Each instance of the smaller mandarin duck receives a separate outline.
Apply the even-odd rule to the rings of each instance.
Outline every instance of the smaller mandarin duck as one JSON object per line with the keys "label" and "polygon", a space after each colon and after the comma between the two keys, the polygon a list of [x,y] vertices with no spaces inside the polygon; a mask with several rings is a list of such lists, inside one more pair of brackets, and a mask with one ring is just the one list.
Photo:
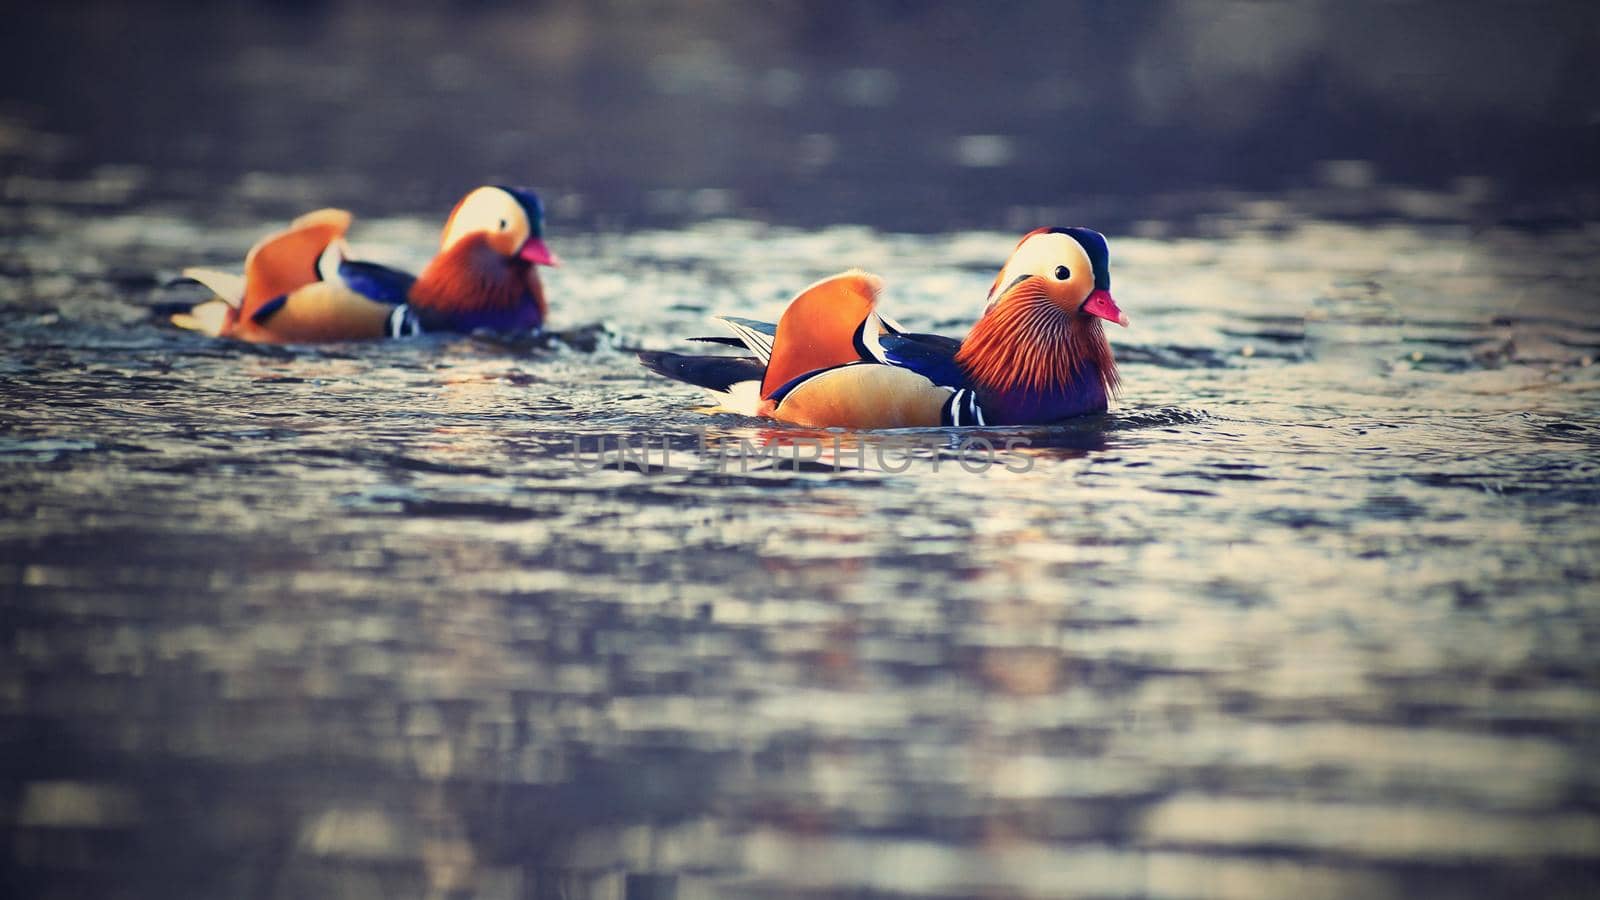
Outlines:
{"label": "smaller mandarin duck", "polygon": [[409,336],[424,332],[529,331],[542,327],[548,309],[536,266],[557,266],[560,261],[543,241],[543,210],[537,194],[524,189],[485,185],[469,193],[454,208],[443,229],[439,253],[418,276],[373,263],[349,258],[344,236],[353,218],[345,210],[323,209],[299,217],[285,230],[261,240],[248,252],[243,276],[202,268],[185,269],[183,275],[210,288],[218,297],[172,317],[174,324],[211,335],[261,343],[304,343]]}
{"label": "smaller mandarin duck", "polygon": [[1025,234],[995,280],[986,309],[964,340],[907,331],[875,310],[882,279],[854,270],[819,281],[793,298],[777,324],[720,316],[738,337],[695,339],[745,347],[756,357],[703,356],[651,351],[640,353],[641,363],[654,372],[711,390],[721,402],[708,410],[754,415],[810,427],[879,428],[1039,424],[1105,411],[1119,379],[1102,321],[1129,324],[1110,294],[1109,248],[1102,234],[1086,228],[1045,228]]}

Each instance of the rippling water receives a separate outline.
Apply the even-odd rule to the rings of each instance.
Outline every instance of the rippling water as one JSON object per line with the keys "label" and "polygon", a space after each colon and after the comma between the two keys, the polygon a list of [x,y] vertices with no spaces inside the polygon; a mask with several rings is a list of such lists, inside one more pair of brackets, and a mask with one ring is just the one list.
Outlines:
{"label": "rippling water", "polygon": [[[951,4],[452,4],[117,4],[89,1],[36,8],[0,36],[0,896],[166,898],[1249,897],[1594,896],[1600,893],[1600,274],[1589,82],[1596,16],[1588,6],[1337,5],[1141,4],[1137,10],[1016,2],[1000,29],[985,6]],[[795,288],[851,265],[886,276],[885,309],[910,327],[963,334],[1018,233],[1043,224],[1090,224],[1111,236],[1116,294],[1134,327],[1112,330],[1125,386],[1111,413],[1050,428],[822,434],[696,411],[698,392],[641,370],[634,349],[679,349],[718,312],[774,317]],[[551,206],[553,336],[279,348],[213,342],[168,326],[163,310],[198,296],[166,283],[186,264],[236,266],[250,242],[295,214],[329,202],[354,208],[356,249],[393,265],[421,266],[456,193],[502,175],[540,186]],[[1015,33],[1077,38],[1081,25],[1096,39],[1048,61],[1016,51]]]}
{"label": "rippling water", "polygon": [[[187,261],[228,263],[254,235],[131,212],[17,235],[4,280],[0,559],[10,644],[0,662],[0,733],[7,748],[14,886],[38,896],[704,896],[1350,896],[1593,891],[1600,843],[1600,681],[1595,666],[1600,347],[1593,231],[1526,232],[1230,218],[1193,239],[1112,235],[1118,294],[1135,327],[1113,334],[1126,388],[1112,413],[1059,426],[988,433],[1018,445],[976,473],[951,431],[848,435],[817,459],[742,459],[738,443],[791,445],[809,433],[694,412],[697,392],[641,371],[630,349],[676,347],[718,310],[775,315],[792,289],[848,264],[888,278],[886,308],[912,327],[962,331],[1015,235],[984,232],[913,236],[855,228],[792,230],[730,220],[655,232],[562,234],[550,287],[562,336],[533,343],[442,337],[392,344],[270,349],[214,342],[170,328],[152,308],[191,296],[157,281]],[[389,218],[361,224],[357,249],[396,263],[421,262],[436,224]],[[599,465],[620,441],[648,446],[648,465]]]}

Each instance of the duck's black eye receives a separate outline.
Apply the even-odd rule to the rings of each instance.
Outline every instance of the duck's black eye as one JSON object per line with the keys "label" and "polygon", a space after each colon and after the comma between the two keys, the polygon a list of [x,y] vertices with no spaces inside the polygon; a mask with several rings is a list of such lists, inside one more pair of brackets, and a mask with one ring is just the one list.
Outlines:
{"label": "duck's black eye", "polygon": [[508,221],[502,218],[499,222],[499,230],[505,230],[508,226]]}
{"label": "duck's black eye", "polygon": [[1069,268],[1063,265],[1056,267],[1054,271],[1055,278],[1062,281],[1068,280],[1071,275]]}

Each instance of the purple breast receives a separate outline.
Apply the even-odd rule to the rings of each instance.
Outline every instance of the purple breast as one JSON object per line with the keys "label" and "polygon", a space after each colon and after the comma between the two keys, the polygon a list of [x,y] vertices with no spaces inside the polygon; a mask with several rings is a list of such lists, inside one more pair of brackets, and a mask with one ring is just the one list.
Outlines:
{"label": "purple breast", "polygon": [[481,329],[509,333],[539,330],[542,325],[542,316],[538,306],[531,296],[525,296],[522,302],[510,308],[480,310],[458,313],[450,317],[445,330],[469,332]]}
{"label": "purple breast", "polygon": [[1107,409],[1107,396],[1098,370],[1091,367],[1078,378],[1065,385],[985,393],[980,397],[986,420],[995,425],[1043,424],[1077,416],[1100,413]]}

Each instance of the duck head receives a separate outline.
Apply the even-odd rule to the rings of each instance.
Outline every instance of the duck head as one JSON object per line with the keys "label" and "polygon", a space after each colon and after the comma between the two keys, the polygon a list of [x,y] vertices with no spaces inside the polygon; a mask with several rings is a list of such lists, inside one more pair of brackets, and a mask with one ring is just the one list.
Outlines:
{"label": "duck head", "polygon": [[484,185],[467,194],[453,209],[442,230],[439,253],[419,277],[410,300],[429,329],[469,330],[480,328],[511,331],[539,327],[545,316],[545,299],[536,266],[559,266],[560,260],[544,242],[544,210],[536,193],[523,188]]}
{"label": "duck head", "polygon": [[1105,237],[1089,228],[1040,228],[1024,236],[994,281],[984,313],[965,340],[956,358],[976,386],[987,395],[986,405],[1015,405],[1010,421],[1046,421],[1104,409],[1117,384],[1115,362],[1102,327],[1103,320],[1126,326],[1129,322],[1110,294],[1109,253]]}
{"label": "duck head", "polygon": [[529,189],[500,186],[484,186],[473,190],[457,203],[446,223],[441,235],[440,254],[445,254],[461,241],[480,236],[485,245],[506,259],[517,259],[532,265],[558,266],[561,262],[543,241],[544,211],[539,197]]}
{"label": "duck head", "polygon": [[1040,228],[1024,236],[998,276],[989,294],[989,310],[1010,293],[1026,285],[1029,290],[1041,292],[1060,308],[1079,316],[1092,316],[1126,327],[1129,323],[1127,316],[1119,309],[1110,292],[1109,247],[1103,235],[1089,228]]}

